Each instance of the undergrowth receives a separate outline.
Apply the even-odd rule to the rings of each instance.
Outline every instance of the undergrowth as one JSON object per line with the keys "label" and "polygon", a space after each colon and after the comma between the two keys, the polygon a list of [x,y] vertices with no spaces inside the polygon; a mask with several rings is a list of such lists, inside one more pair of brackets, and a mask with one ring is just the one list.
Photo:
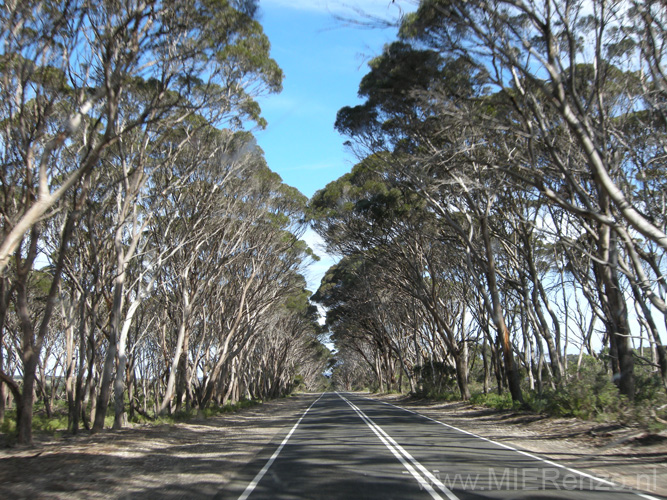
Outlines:
{"label": "undergrowth", "polygon": [[[583,420],[639,426],[653,432],[661,431],[667,429],[667,396],[660,377],[645,366],[636,366],[635,375],[635,399],[631,402],[622,395],[603,365],[592,357],[585,357],[578,371],[576,365],[572,366],[566,379],[556,386],[552,387],[546,384],[541,391],[529,388],[525,380],[522,388],[524,403],[514,402],[508,392],[499,393],[495,392],[482,393],[479,381],[472,380],[472,403],[500,410],[529,411],[556,417],[575,418]],[[445,391],[435,391],[433,386],[423,386],[425,390],[412,395],[418,397],[425,397],[435,400],[460,400],[459,392],[450,384],[444,383]]]}
{"label": "undergrowth", "polygon": [[[176,423],[186,422],[196,418],[209,418],[234,412],[261,404],[262,400],[242,400],[234,404],[230,403],[223,405],[212,405],[202,411],[195,409],[185,410],[160,416],[154,419],[148,418],[136,413],[130,421],[135,424],[164,425],[172,425]],[[66,403],[61,401],[54,405],[51,416],[47,416],[41,403],[36,403],[33,415],[32,428],[34,434],[49,435],[57,438],[67,432],[68,416]],[[0,425],[0,433],[9,438],[9,443],[16,434],[16,408],[6,408],[4,421]],[[114,420],[114,411],[113,404],[110,404],[105,420],[105,428],[111,428]]]}

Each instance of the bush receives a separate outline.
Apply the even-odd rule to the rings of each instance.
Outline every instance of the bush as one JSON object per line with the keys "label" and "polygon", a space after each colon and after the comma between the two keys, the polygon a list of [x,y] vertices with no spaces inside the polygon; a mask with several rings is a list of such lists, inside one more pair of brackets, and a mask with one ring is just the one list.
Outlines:
{"label": "bush", "polygon": [[16,411],[15,407],[10,409],[6,409],[5,413],[4,420],[0,426],[0,433],[4,434],[8,436],[16,434]]}
{"label": "bush", "polygon": [[574,417],[586,420],[600,417],[601,420],[621,419],[627,407],[627,401],[619,392],[617,387],[609,378],[606,373],[598,373],[583,379],[574,379],[564,384],[557,390],[545,395],[547,403],[544,408],[549,414],[565,417]]}
{"label": "bush", "polygon": [[473,403],[501,410],[519,409],[521,403],[515,403],[512,399],[509,393],[498,394],[494,392],[485,394],[481,393],[472,394],[470,401]]}
{"label": "bush", "polygon": [[[620,395],[618,389],[606,372],[604,365],[594,358],[584,359],[578,375],[573,377],[555,390],[546,390],[541,393],[524,389],[524,405],[512,401],[510,394],[475,394],[472,398],[472,402],[501,410],[524,408],[534,412],[563,417],[574,417],[586,420],[597,419],[606,421],[613,420],[623,420],[627,418],[629,405],[626,398]],[[654,390],[643,389],[653,395]]]}

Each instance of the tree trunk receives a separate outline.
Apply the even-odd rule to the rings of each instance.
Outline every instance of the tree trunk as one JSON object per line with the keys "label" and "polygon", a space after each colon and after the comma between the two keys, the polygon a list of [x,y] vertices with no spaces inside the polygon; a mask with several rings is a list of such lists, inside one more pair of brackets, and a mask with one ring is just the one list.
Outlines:
{"label": "tree trunk", "polygon": [[656,324],[649,308],[641,295],[639,288],[636,284],[631,284],[631,286],[636,303],[639,304],[647,326],[652,338],[651,345],[655,345],[655,348],[650,350],[655,354],[663,385],[664,388],[667,389],[667,352],[665,348],[661,343],[660,335]]}
{"label": "tree trunk", "polygon": [[483,341],[482,349],[483,371],[483,393],[488,395],[490,388],[490,378],[489,361],[488,356],[489,356],[486,336],[482,333]]}
{"label": "tree trunk", "polygon": [[461,341],[461,351],[455,357],[455,362],[457,378],[457,383],[460,391],[461,397],[465,401],[469,400],[471,396],[468,381],[468,352],[466,340]]}
{"label": "tree trunk", "polygon": [[32,445],[32,425],[35,377],[42,345],[47,332],[57,299],[67,246],[73,231],[75,218],[75,213],[69,212],[62,233],[57,260],[39,326],[36,332],[31,320],[28,307],[27,288],[28,278],[34,262],[39,231],[34,226],[30,232],[30,246],[26,260],[22,259],[21,247],[18,248],[16,256],[17,276],[17,311],[22,335],[23,387],[23,395],[17,403],[17,420],[18,440],[20,444]]}
{"label": "tree trunk", "polygon": [[[118,355],[118,344],[120,333],[120,323],[123,306],[124,296],[124,287],[126,276],[126,265],[120,239],[120,231],[117,231],[115,242],[117,261],[117,266],[116,271],[118,274],[114,280],[113,299],[110,320],[109,342],[105,359],[99,394],[97,400],[97,407],[92,432],[95,433],[101,431],[104,427],[106,415],[111,393],[112,384],[118,377],[114,378],[113,371],[114,364]],[[117,367],[116,374],[121,370]]]}
{"label": "tree trunk", "polygon": [[[4,348],[4,328],[7,310],[9,305],[10,293],[8,279],[4,277],[0,277],[0,374],[4,374],[4,356],[3,352]],[[4,424],[6,400],[4,379],[0,376],[0,425]]]}
{"label": "tree trunk", "polygon": [[68,428],[72,434],[77,434],[79,427],[79,421],[84,411],[82,404],[85,396],[84,381],[84,375],[86,367],[86,359],[88,359],[91,366],[93,362],[91,342],[88,338],[87,332],[86,303],[87,294],[84,292],[81,297],[79,317],[79,339],[78,364],[73,407],[68,418]]}
{"label": "tree trunk", "polygon": [[493,252],[489,230],[487,216],[484,216],[480,218],[487,259],[487,276],[489,288],[489,292],[492,302],[492,318],[498,332],[502,348],[506,374],[508,384],[513,401],[523,402],[518,371],[514,360],[510,334],[504,319],[496,279],[495,258]]}
{"label": "tree trunk", "polygon": [[96,433],[104,429],[106,414],[111,393],[111,385],[113,378],[113,367],[117,352],[116,347],[116,341],[112,330],[103,367],[102,377],[99,388],[99,392],[96,399],[95,412],[92,429],[92,433]]}
{"label": "tree trunk", "polygon": [[172,400],[174,393],[176,377],[185,339],[187,327],[187,322],[189,319],[189,299],[187,291],[183,290],[183,309],[181,321],[179,326],[175,350],[170,369],[166,391],[157,413],[163,414],[166,411]]}
{"label": "tree trunk", "polygon": [[621,393],[627,397],[630,401],[634,401],[634,360],[630,338],[630,329],[628,319],[626,303],[618,278],[617,266],[618,262],[618,244],[615,232],[607,226],[601,226],[598,241],[598,251],[600,260],[607,264],[594,264],[598,278],[602,285],[598,287],[605,313],[605,324],[609,341],[612,370],[615,381]]}
{"label": "tree trunk", "polygon": [[139,289],[135,298],[129,307],[123,322],[117,344],[118,356],[118,364],[114,384],[114,418],[113,429],[118,430],[124,427],[127,423],[127,416],[125,410],[125,383],[127,364],[127,345],[129,333],[134,316],[142,300],[142,293]]}

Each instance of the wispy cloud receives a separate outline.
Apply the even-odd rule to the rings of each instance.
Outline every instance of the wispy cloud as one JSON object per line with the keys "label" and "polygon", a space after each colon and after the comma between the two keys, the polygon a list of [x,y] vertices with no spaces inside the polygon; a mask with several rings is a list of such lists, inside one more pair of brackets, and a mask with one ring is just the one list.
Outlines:
{"label": "wispy cloud", "polygon": [[331,13],[339,15],[351,15],[360,13],[364,13],[373,16],[380,16],[384,18],[393,18],[401,14],[402,12],[414,10],[418,2],[414,0],[357,0],[353,2],[344,0],[260,0],[260,5],[270,5],[297,10],[325,13]]}

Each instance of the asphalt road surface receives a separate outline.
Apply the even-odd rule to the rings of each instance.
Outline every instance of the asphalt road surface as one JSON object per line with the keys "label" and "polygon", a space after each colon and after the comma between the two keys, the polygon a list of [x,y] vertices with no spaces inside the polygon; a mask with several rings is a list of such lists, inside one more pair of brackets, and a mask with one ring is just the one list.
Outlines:
{"label": "asphalt road surface", "polygon": [[[650,494],[633,491],[587,473],[566,467],[531,454],[482,438],[408,410],[355,394],[345,393],[326,393],[315,397],[311,406],[277,438],[274,444],[256,457],[217,498],[221,499],[383,499],[568,499],[631,500],[660,498]],[[651,477],[647,472],[646,483],[650,488]]]}

